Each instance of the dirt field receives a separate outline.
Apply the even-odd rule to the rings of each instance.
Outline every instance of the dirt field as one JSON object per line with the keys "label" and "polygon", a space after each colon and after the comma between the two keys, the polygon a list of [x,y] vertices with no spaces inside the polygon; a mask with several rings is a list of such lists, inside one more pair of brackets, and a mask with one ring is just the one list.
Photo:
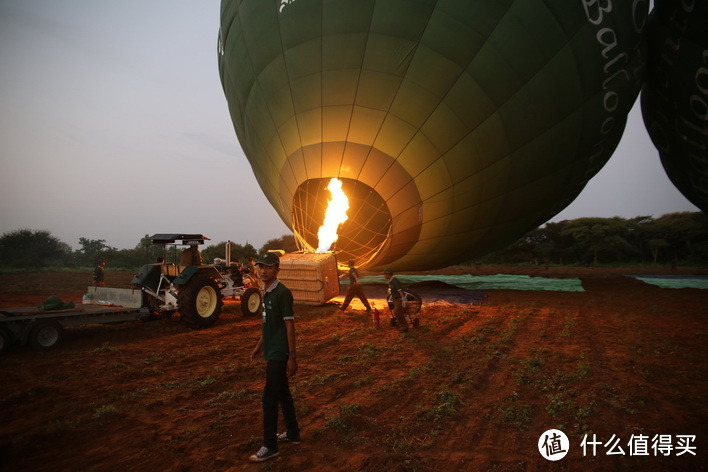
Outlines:
{"label": "dirt field", "polygon": [[[640,269],[518,268],[484,267],[470,270],[473,274],[520,273],[553,277],[581,277],[585,292],[528,292],[505,290],[487,292],[483,303],[468,303],[461,290],[419,287],[425,302],[419,327],[404,336],[386,324],[377,331],[358,305],[344,315],[332,304],[320,307],[296,307],[300,372],[291,381],[303,434],[302,445],[283,444],[280,457],[259,466],[245,462],[261,445],[260,399],[264,376],[264,362],[250,362],[247,358],[260,333],[260,319],[241,316],[238,302],[228,301],[216,327],[193,332],[174,319],[66,329],[63,346],[43,353],[16,346],[0,360],[0,471],[377,471],[706,470],[708,449],[708,377],[706,357],[708,290],[658,288],[621,275],[625,273],[707,273],[703,270]],[[79,303],[91,274],[38,274],[0,275],[0,306],[36,305],[52,294]],[[540,455],[537,444],[544,430],[559,428],[571,439],[567,457],[551,463]],[[676,449],[657,457],[651,445],[654,435],[668,435],[675,448],[681,435],[696,435],[694,456]],[[127,286],[131,274],[107,272],[107,286]],[[591,447],[584,457],[581,442],[586,433],[601,441],[593,458]],[[608,455],[612,435],[619,439],[624,455]],[[638,456],[645,436],[648,456]],[[372,295],[382,297],[381,289],[367,287]],[[459,273],[470,269],[452,268],[445,273]]]}

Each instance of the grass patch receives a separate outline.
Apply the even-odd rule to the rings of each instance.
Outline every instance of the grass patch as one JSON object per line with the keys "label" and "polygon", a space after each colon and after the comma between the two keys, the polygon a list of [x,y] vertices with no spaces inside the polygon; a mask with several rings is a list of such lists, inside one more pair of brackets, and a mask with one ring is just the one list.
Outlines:
{"label": "grass patch", "polygon": [[505,423],[510,425],[520,430],[526,430],[528,427],[533,417],[533,408],[531,405],[520,403],[518,401],[518,395],[515,391],[514,394],[506,398],[504,403],[496,408],[498,419]]}
{"label": "grass patch", "polygon": [[79,423],[78,419],[73,421],[69,420],[63,421],[59,419],[55,419],[49,423],[46,429],[47,433],[52,433],[74,429]]}
{"label": "grass patch", "polygon": [[530,405],[522,404],[513,404],[511,405],[503,405],[498,407],[499,419],[504,422],[520,430],[526,430],[533,416],[533,410]]}
{"label": "grass patch", "polygon": [[541,367],[545,364],[545,359],[538,357],[530,357],[532,358],[527,358],[522,361],[522,364],[527,371],[534,373],[539,371]]}
{"label": "grass patch", "polygon": [[169,381],[163,382],[161,385],[163,388],[172,390],[173,389],[178,389],[182,387],[182,385],[179,381],[175,380],[171,380]]}
{"label": "grass patch", "polygon": [[369,359],[379,359],[382,355],[382,350],[377,346],[372,343],[366,343],[361,345],[359,349],[360,354],[362,358]]}
{"label": "grass patch", "polygon": [[577,365],[575,373],[575,378],[578,380],[586,378],[591,376],[592,372],[590,366],[587,362],[583,360],[579,360],[576,365]]}
{"label": "grass patch", "polygon": [[407,375],[406,374],[406,379],[412,380],[418,378],[421,374],[428,373],[434,370],[434,364],[432,361],[428,361],[425,365],[419,366],[411,368]]}
{"label": "grass patch", "polygon": [[214,384],[217,380],[215,376],[210,375],[205,378],[197,381],[197,388],[205,387]]}
{"label": "grass patch", "polygon": [[149,394],[149,389],[147,388],[141,388],[129,393],[126,397],[129,400],[136,400],[144,397]]}
{"label": "grass patch", "polygon": [[565,372],[559,369],[557,370],[551,375],[539,378],[535,383],[535,385],[540,391],[545,393],[550,392],[557,392],[562,391],[570,385],[590,376],[591,374],[591,369],[588,363],[582,360],[577,362],[575,371]]}
{"label": "grass patch", "polygon": [[304,381],[299,384],[306,388],[317,387],[322,386],[339,378],[343,374],[334,373],[330,373],[332,374],[318,375],[314,376],[309,379]]}
{"label": "grass patch", "polygon": [[350,363],[354,361],[355,360],[355,356],[351,355],[342,355],[337,358],[336,363],[340,365],[342,365]]}
{"label": "grass patch", "polygon": [[573,390],[548,396],[548,404],[545,409],[555,418],[567,421],[571,419],[577,433],[591,430],[585,421],[590,415],[592,411],[592,405],[580,406],[572,399],[577,397],[577,392]]}
{"label": "grass patch", "polygon": [[365,376],[361,377],[355,381],[353,385],[357,388],[362,386],[365,385],[371,384],[373,380],[373,378],[370,374]]}
{"label": "grass patch", "polygon": [[100,347],[96,348],[92,351],[96,354],[107,353],[113,353],[118,351],[120,350],[116,347],[112,346],[111,347],[109,342],[104,342]]}
{"label": "grass patch", "polygon": [[408,385],[411,379],[408,376],[408,374],[391,380],[385,383],[376,389],[376,393],[381,393],[401,391],[405,389]]}
{"label": "grass patch", "polygon": [[574,406],[574,403],[570,400],[565,399],[563,394],[549,395],[549,402],[546,409],[551,416],[556,417],[562,413],[570,409]]}
{"label": "grass patch", "polygon": [[563,328],[559,335],[562,337],[570,337],[572,333],[571,332],[577,320],[577,316],[573,316],[568,318],[567,318],[563,326]]}
{"label": "grass patch", "polygon": [[455,415],[457,412],[457,408],[461,403],[458,394],[448,389],[448,386],[443,386],[441,390],[436,393],[436,401],[434,405],[425,409],[419,414],[420,420],[436,422]]}
{"label": "grass patch", "polygon": [[348,442],[352,440],[356,428],[355,423],[355,419],[361,419],[361,407],[357,404],[351,404],[349,405],[340,405],[338,414],[328,419],[325,424],[325,429],[333,430],[339,433],[344,442]]}
{"label": "grass patch", "polygon": [[516,374],[516,383],[519,385],[526,384],[530,383],[533,375],[540,371],[546,361],[543,357],[532,356],[521,360],[522,370]]}
{"label": "grass patch", "polygon": [[244,399],[248,397],[252,393],[244,389],[240,389],[235,391],[223,391],[213,398],[212,398],[207,402],[211,405],[220,405],[227,401],[239,401]]}
{"label": "grass patch", "polygon": [[113,405],[103,405],[94,409],[94,418],[101,418],[112,415],[118,413],[118,408]]}

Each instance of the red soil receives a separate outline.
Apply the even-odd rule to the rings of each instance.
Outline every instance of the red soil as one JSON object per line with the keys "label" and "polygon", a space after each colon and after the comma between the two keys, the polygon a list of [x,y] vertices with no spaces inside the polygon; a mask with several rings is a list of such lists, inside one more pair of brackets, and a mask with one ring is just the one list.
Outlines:
{"label": "red soil", "polygon": [[[302,445],[283,444],[280,457],[264,465],[249,465],[245,459],[261,446],[260,398],[264,376],[264,362],[250,362],[248,356],[260,333],[259,319],[243,317],[236,301],[228,301],[218,323],[208,330],[190,331],[177,318],[66,329],[63,345],[44,353],[17,346],[0,359],[0,470],[25,471],[235,471],[239,470],[310,471],[407,471],[668,470],[704,470],[706,462],[708,430],[706,349],[708,289],[661,289],[621,275],[637,269],[532,268],[524,271],[500,267],[472,269],[472,273],[510,273],[581,278],[585,293],[492,291],[481,304],[452,303],[438,292],[425,298],[420,327],[403,336],[387,325],[375,330],[357,303],[347,314],[341,314],[334,303],[319,307],[296,306],[300,370],[291,382],[303,434]],[[0,306],[36,305],[50,295],[79,302],[91,274],[0,274]],[[640,434],[653,435],[695,435],[695,453],[656,458],[650,446],[648,457],[630,456],[629,438]],[[570,437],[570,453],[556,464],[540,456],[537,443],[543,431],[557,427]],[[583,456],[580,444],[584,434],[594,434],[604,443],[616,434],[626,455],[609,457],[600,445],[595,457]],[[107,272],[108,286],[127,286],[131,274]],[[451,268],[445,273],[459,273],[467,269]]]}

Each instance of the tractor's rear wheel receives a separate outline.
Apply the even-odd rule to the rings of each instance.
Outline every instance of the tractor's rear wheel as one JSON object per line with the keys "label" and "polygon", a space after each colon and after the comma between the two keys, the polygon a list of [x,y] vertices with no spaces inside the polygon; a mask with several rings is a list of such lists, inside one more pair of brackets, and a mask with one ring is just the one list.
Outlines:
{"label": "tractor's rear wheel", "polygon": [[52,320],[37,322],[31,331],[28,339],[29,343],[34,349],[43,350],[48,350],[60,344],[63,338],[63,327],[59,322]]}
{"label": "tractor's rear wheel", "polygon": [[247,316],[256,315],[260,313],[261,309],[262,299],[261,294],[259,290],[255,288],[248,288],[243,293],[240,298],[241,306],[241,310],[243,314]]}
{"label": "tractor's rear wheel", "polygon": [[218,320],[223,304],[223,298],[218,283],[213,278],[206,274],[202,273],[196,273],[185,285],[181,285],[179,289],[178,300],[178,309],[185,324],[194,329],[199,329],[212,326]]}

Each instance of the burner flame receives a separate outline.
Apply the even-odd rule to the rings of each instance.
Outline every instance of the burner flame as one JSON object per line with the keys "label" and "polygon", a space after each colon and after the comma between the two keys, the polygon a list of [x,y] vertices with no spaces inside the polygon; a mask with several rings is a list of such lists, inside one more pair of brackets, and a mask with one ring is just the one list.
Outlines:
{"label": "burner flame", "polygon": [[317,253],[321,253],[329,251],[332,245],[337,241],[338,237],[337,231],[340,225],[345,222],[348,218],[347,212],[349,208],[349,201],[342,189],[342,182],[336,178],[332,178],[327,187],[331,195],[325,214],[324,222],[318,231],[318,244]]}

